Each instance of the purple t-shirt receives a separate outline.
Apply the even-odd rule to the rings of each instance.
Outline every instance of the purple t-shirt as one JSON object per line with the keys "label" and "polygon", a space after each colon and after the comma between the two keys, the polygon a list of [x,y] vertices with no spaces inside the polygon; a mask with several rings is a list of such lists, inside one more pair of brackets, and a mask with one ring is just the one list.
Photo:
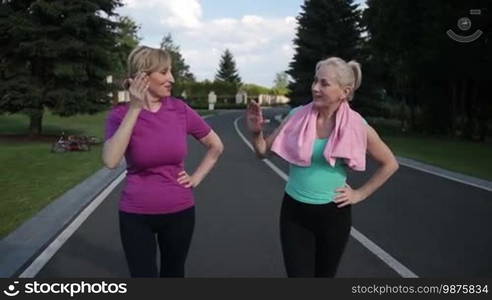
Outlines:
{"label": "purple t-shirt", "polygon": [[[125,155],[127,166],[127,179],[120,202],[119,209],[124,212],[144,214],[166,214],[181,211],[194,205],[194,200],[192,188],[186,188],[177,182],[178,174],[184,170],[184,160],[187,154],[187,135],[191,134],[195,139],[200,139],[206,136],[211,130],[210,126],[191,108],[181,100],[171,97],[163,98],[161,108],[155,113],[142,109],[139,115],[131,136]],[[129,104],[116,106],[109,114],[106,123],[106,140],[110,138],[117,130],[129,108]]]}

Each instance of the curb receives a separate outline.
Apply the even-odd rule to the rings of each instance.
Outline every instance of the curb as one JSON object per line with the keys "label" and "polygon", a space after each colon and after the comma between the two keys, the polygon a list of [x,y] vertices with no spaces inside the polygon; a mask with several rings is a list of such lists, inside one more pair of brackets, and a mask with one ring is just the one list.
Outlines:
{"label": "curb", "polygon": [[105,168],[101,169],[77,185],[55,200],[0,241],[0,277],[6,278],[19,276],[33,261],[72,221],[88,205],[109,185],[126,169],[125,163],[112,170]]}
{"label": "curb", "polygon": [[[126,164],[123,163],[115,169],[111,170],[107,168],[103,168],[84,180],[48,205],[0,241],[0,278],[18,277],[58,236],[88,206],[92,203],[95,198],[103,191],[126,170]],[[204,119],[216,116],[214,115],[205,115]]]}

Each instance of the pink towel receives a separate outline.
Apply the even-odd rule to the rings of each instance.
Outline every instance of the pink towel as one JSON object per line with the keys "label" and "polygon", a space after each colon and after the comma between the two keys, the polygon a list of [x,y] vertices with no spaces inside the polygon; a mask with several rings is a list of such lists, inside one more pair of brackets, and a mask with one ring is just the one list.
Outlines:
{"label": "pink towel", "polygon": [[[335,120],[335,125],[329,137],[328,142],[323,152],[326,159],[331,166],[335,166],[336,158],[340,158],[344,159],[348,166],[354,170],[361,171],[365,171],[366,161],[367,137],[367,126],[365,121],[358,113],[351,109],[346,101],[343,101],[336,113]],[[314,143],[316,136],[316,122],[318,113],[311,102],[301,108],[295,113],[290,118],[278,134],[272,145],[271,150],[290,163],[301,166],[310,166]]]}

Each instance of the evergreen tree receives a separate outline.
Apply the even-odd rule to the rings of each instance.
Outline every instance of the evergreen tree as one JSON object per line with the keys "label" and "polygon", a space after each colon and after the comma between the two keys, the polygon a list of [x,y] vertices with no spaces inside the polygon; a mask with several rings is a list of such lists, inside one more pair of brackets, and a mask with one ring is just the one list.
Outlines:
{"label": "evergreen tree", "polygon": [[[372,56],[371,68],[378,68],[381,84],[390,96],[411,108],[409,116],[400,116],[409,123],[411,129],[432,133],[446,133],[484,141],[487,121],[490,117],[492,107],[487,99],[488,89],[492,80],[489,70],[492,65],[492,55],[490,39],[491,32],[483,29],[490,28],[490,18],[485,17],[492,8],[491,1],[477,0],[466,2],[457,0],[443,1],[407,0],[392,1],[388,0],[367,0],[368,7],[364,13],[364,23],[367,27],[369,39],[367,44]],[[479,29],[483,30],[483,36],[473,42],[465,44],[457,42],[448,37],[446,31],[451,30],[465,36]],[[472,21],[473,27],[467,32],[460,31],[456,24],[460,17],[469,17]],[[470,15],[470,8],[481,9],[481,15]]]}
{"label": "evergreen tree", "polygon": [[215,81],[220,81],[227,82],[233,84],[237,87],[241,86],[241,79],[238,73],[234,59],[232,54],[227,48],[221,57],[219,65],[219,69],[215,77]]}
{"label": "evergreen tree", "polygon": [[116,31],[117,36],[116,40],[116,44],[115,48],[117,49],[114,59],[114,72],[116,76],[122,78],[127,76],[126,72],[127,70],[127,62],[128,56],[133,49],[138,46],[141,39],[138,35],[138,33],[140,26],[136,24],[134,20],[127,16],[122,16],[118,18],[118,27]]}
{"label": "evergreen tree", "polygon": [[180,52],[180,48],[174,42],[170,33],[163,37],[160,46],[161,49],[164,49],[170,53],[172,61],[172,72],[174,76],[177,83],[185,81],[195,81],[195,76],[189,71],[190,67],[186,63],[183,57]]}
{"label": "evergreen tree", "polygon": [[289,68],[288,73],[294,79],[289,88],[292,90],[291,97],[294,103],[299,104],[303,104],[310,101],[311,94],[310,90],[314,75],[314,69],[317,62],[322,59],[332,56],[337,56],[347,60],[357,59],[358,49],[360,46],[360,31],[359,27],[360,17],[360,13],[357,9],[357,5],[353,4],[353,0],[306,0],[302,6],[302,12],[298,18],[299,24],[294,42],[296,47],[294,56]]}
{"label": "evergreen tree", "polygon": [[110,102],[109,89],[106,79],[112,70],[113,66],[117,23],[110,20],[116,7],[121,5],[120,0],[81,0],[67,1],[55,0],[51,1],[18,0],[14,1],[1,1],[0,6],[0,78],[0,112],[23,113],[30,117],[30,135],[41,134],[44,109],[48,108],[55,114],[62,116],[69,116],[81,113],[94,113],[105,109]]}

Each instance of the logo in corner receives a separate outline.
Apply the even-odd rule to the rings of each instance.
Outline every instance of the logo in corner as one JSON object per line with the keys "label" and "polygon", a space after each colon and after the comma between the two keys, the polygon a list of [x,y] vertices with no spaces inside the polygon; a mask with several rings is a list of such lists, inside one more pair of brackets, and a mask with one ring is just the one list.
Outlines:
{"label": "logo in corner", "polygon": [[[450,29],[446,32],[449,37],[454,40],[461,43],[470,43],[478,39],[483,33],[483,31],[479,30],[477,30],[472,34],[466,36],[455,33],[454,31]],[[472,24],[471,19],[467,17],[463,17],[458,20],[458,21],[457,25],[460,30],[465,31],[469,30],[471,28]],[[480,9],[471,9],[470,11],[470,15],[481,15],[482,13]]]}
{"label": "logo in corner", "polygon": [[17,296],[19,293],[18,289],[17,291],[15,285],[19,283],[19,281],[14,281],[14,284],[9,285],[7,289],[3,291],[4,294],[10,297]]}

